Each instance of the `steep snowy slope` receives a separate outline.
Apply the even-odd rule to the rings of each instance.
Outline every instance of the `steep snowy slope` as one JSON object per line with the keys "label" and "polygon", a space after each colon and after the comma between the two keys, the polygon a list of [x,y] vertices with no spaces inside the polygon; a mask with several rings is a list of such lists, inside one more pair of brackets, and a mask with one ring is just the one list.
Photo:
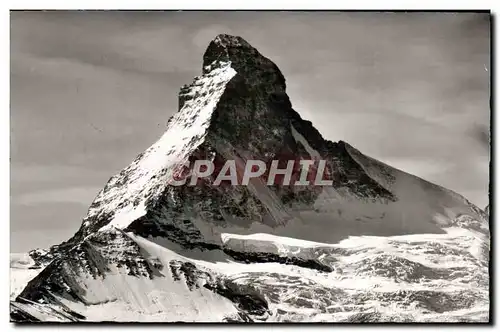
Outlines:
{"label": "steep snowy slope", "polygon": [[473,223],[464,226],[469,227],[487,235],[489,231],[487,214],[459,194],[394,168],[381,162],[362,154],[362,153],[345,142],[348,153],[360,164],[370,177],[374,179],[385,188],[393,193],[398,199],[397,205],[400,205],[398,212],[402,222],[407,222],[408,215],[418,214],[421,218],[431,220],[439,226],[444,227],[454,225],[456,218],[465,215],[471,216],[475,220],[480,221],[477,225]]}
{"label": "steep snowy slope", "polygon": [[[305,320],[360,321],[484,321],[488,319],[488,278],[489,229],[486,214],[460,195],[367,157],[345,142],[326,141],[309,121],[304,120],[292,108],[286,92],[285,79],[275,64],[238,36],[219,35],[209,45],[204,55],[203,73],[190,85],[182,87],[179,97],[179,111],[169,121],[165,134],[130,165],[111,178],[92,204],[80,228],[71,239],[46,251],[34,251],[29,254],[44,270],[32,279],[11,305],[13,320],[182,321],[301,321]],[[212,160],[217,170],[228,160],[236,160],[239,178],[246,160],[259,159],[269,166],[274,159],[284,168],[288,160],[326,160],[327,176],[334,183],[330,186],[266,185],[268,173],[250,180],[249,186],[216,185],[214,176],[198,180],[195,186],[172,186],[172,179],[186,175],[185,163],[202,159]]]}
{"label": "steep snowy slope", "polygon": [[12,253],[10,256],[10,298],[15,299],[24,288],[30,280],[34,278],[41,270],[41,269],[36,266],[34,261],[28,254],[16,253]]}

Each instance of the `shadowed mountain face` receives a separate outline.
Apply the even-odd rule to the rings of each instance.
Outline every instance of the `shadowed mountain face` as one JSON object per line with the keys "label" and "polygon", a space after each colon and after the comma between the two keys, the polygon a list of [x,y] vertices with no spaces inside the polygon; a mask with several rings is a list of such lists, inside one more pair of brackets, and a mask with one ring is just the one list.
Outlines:
{"label": "shadowed mountain face", "polygon": [[[309,121],[303,120],[294,109],[286,93],[285,79],[277,66],[240,37],[219,34],[209,45],[203,57],[202,75],[195,78],[192,84],[182,87],[179,96],[179,111],[169,121],[164,135],[118,174],[112,177],[95,199],[75,236],[65,242],[46,251],[33,251],[34,268],[45,268],[23,290],[12,305],[14,318],[21,320],[36,317],[41,320],[123,320],[129,310],[135,313],[126,319],[148,321],[156,319],[198,321],[307,320],[307,310],[313,309],[334,319],[384,321],[392,318],[371,313],[364,302],[374,300],[386,305],[395,300],[408,309],[408,296],[421,299],[432,296],[433,287],[448,280],[458,282],[453,270],[439,270],[404,256],[406,250],[417,258],[419,250],[454,250],[453,257],[468,256],[466,272],[459,278],[476,278],[478,291],[483,297],[489,245],[489,231],[486,214],[458,194],[386,165],[365,155],[344,141],[332,142],[325,140]],[[326,160],[326,175],[332,182],[332,186],[300,185],[266,184],[267,174],[250,180],[249,186],[233,186],[228,181],[215,186],[215,175],[198,180],[195,186],[172,186],[171,181],[183,168],[184,163],[207,159],[213,161],[218,171],[227,160],[234,160],[240,177],[247,159],[262,160],[268,167],[277,159],[281,168],[285,168],[288,160]],[[330,272],[340,276],[345,268],[350,269],[349,278],[388,278],[397,282],[419,283],[430,279],[430,290],[424,287],[420,293],[395,295],[391,293],[372,299],[362,292],[350,298],[347,290],[334,289],[322,281]],[[395,319],[433,320],[433,314],[478,306],[476,300],[452,305],[459,300],[461,288],[452,288],[443,294],[443,303],[423,310],[421,315]],[[308,293],[290,305],[298,310],[284,309],[281,287],[294,289],[291,294]],[[421,244],[400,251],[405,241],[399,237],[411,236],[417,242],[419,234],[428,234]],[[292,272],[296,268],[314,272],[313,283],[296,277]],[[354,237],[366,245],[358,250],[338,244]],[[336,315],[335,303],[350,307],[352,317]],[[116,310],[112,317],[96,316],[96,311],[110,305]],[[314,298],[326,292],[332,295],[327,304],[314,303]],[[455,243],[462,236],[472,249],[456,249]],[[275,276],[266,281],[266,266],[277,268]],[[356,256],[359,269],[350,268],[347,256]],[[390,251],[400,254],[385,253],[375,247],[378,240]],[[171,309],[171,302],[183,298],[176,310]],[[235,270],[247,276],[241,280],[235,277]],[[445,259],[447,254],[438,254],[434,260]],[[204,309],[206,301],[217,309]],[[290,241],[299,241],[300,245],[291,245]],[[367,270],[365,264],[377,268]]]}

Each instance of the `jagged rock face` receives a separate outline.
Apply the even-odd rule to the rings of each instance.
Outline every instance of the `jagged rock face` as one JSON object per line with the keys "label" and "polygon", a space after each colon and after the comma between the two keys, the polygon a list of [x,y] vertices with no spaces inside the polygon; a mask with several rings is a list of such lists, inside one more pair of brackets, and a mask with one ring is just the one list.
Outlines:
{"label": "jagged rock face", "polygon": [[[93,202],[80,228],[72,238],[46,251],[37,250],[30,252],[37,268],[44,268],[25,288],[12,304],[12,320],[96,320],[103,308],[111,310],[101,320],[158,321],[305,321],[309,320],[358,322],[397,321],[487,320],[489,229],[486,214],[459,195],[372,159],[345,142],[329,142],[294,110],[286,92],[285,78],[276,65],[240,37],[219,34],[209,45],[203,57],[203,72],[189,85],[182,87],[179,96],[179,112],[170,118],[164,135],[118,174],[112,177]],[[327,174],[333,182],[332,186],[287,186],[277,183],[268,187],[265,176],[251,180],[248,186],[214,185],[215,176],[199,179],[195,186],[171,186],[171,178],[183,172],[182,164],[200,159],[211,159],[218,169],[228,160],[236,160],[239,165],[250,159],[263,160],[269,168],[272,160],[279,160],[283,169],[288,160],[322,159],[327,161]],[[478,318],[466,316],[478,308]],[[277,236],[267,241],[263,235]],[[407,290],[397,289],[402,283]]]}

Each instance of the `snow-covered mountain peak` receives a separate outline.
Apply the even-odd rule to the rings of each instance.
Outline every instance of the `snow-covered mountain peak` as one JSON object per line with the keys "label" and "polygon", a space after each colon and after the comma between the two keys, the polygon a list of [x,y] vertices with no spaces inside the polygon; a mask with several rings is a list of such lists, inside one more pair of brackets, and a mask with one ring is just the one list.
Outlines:
{"label": "snow-covered mountain peak", "polygon": [[[274,63],[260,54],[257,50],[240,37],[219,34],[209,45],[204,55],[204,67],[203,74],[195,78],[192,84],[182,87],[179,96],[179,110],[169,121],[164,135],[152,146],[136,158],[133,163],[109,180],[105,187],[98,195],[91,206],[80,231],[81,238],[104,226],[125,228],[133,221],[143,217],[165,191],[169,180],[182,164],[190,159],[197,158],[211,150],[217,151],[221,156],[232,149],[236,149],[244,154],[243,158],[257,158],[265,154],[272,156],[283,152],[276,149],[283,135],[291,136],[290,114],[300,120],[297,113],[291,109],[291,105],[285,91],[284,77]],[[293,149],[286,154],[293,155]]]}
{"label": "snow-covered mountain peak", "polygon": [[242,38],[238,36],[234,36],[226,34],[219,34],[210,42],[204,54],[203,59],[203,66],[208,66],[212,64],[215,60],[222,61],[232,61],[231,57],[235,55],[234,49],[239,49],[239,55],[245,54],[245,57],[258,53],[256,49],[255,49],[247,42]]}
{"label": "snow-covered mountain peak", "polygon": [[[67,245],[80,241],[94,232],[115,227],[149,236],[165,236],[171,240],[191,245],[198,243],[221,244],[220,234],[235,227],[245,234],[256,229],[285,236],[301,236],[304,240],[330,242],[340,237],[360,233],[371,235],[393,235],[420,232],[440,233],[443,225],[451,225],[454,218],[469,213],[475,218],[480,218],[468,202],[459,195],[393,168],[364,155],[345,141],[333,142],[325,140],[309,121],[303,120],[294,109],[286,93],[285,79],[277,66],[240,37],[219,34],[209,45],[203,57],[204,71],[189,85],[182,87],[179,96],[179,111],[172,116],[162,137],[118,174],[112,177],[91,205],[80,229]],[[284,163],[291,159],[325,159],[333,181],[332,187],[267,185],[258,179],[247,186],[213,186],[213,178],[202,179],[202,186],[188,187],[173,187],[169,185],[171,178],[182,170],[182,165],[198,159],[212,159],[218,166],[228,160],[234,160],[243,165],[247,159],[263,160],[268,166],[274,159]],[[166,231],[165,227],[178,230],[178,232]],[[299,232],[305,227],[311,232]],[[367,222],[374,217],[378,222]],[[326,226],[332,233],[324,232]]]}
{"label": "snow-covered mountain peak", "polygon": [[[16,301],[12,302],[12,316],[20,320],[47,320],[232,321],[283,321],[312,320],[357,321],[408,320],[435,321],[439,314],[448,311],[447,320],[469,319],[477,309],[479,321],[487,318],[487,260],[489,248],[489,227],[484,212],[456,193],[399,170],[367,156],[346,142],[326,141],[311,122],[303,119],[293,108],[286,91],[285,79],[277,66],[240,37],[219,34],[209,45],[203,57],[203,72],[189,85],[183,86],[179,94],[179,110],[170,119],[163,136],[108,182],[92,203],[80,228],[72,238],[50,249],[30,252],[34,268],[42,271],[21,291],[15,286]],[[324,160],[332,182],[331,186],[267,184],[262,178],[254,178],[246,185],[216,185],[213,176],[201,179],[193,186],[173,186],[171,180],[183,170],[182,165],[200,159],[213,161],[217,169],[230,159],[241,169],[250,158],[262,161],[268,166],[277,159],[281,168],[290,160]]]}
{"label": "snow-covered mountain peak", "polygon": [[225,34],[220,34],[213,39],[209,44],[203,56],[203,63],[204,73],[218,66],[220,62],[231,62],[231,65],[240,76],[249,84],[263,86],[284,92],[285,88],[285,78],[277,66],[269,59],[264,56],[255,48],[242,38],[238,36],[233,36]]}

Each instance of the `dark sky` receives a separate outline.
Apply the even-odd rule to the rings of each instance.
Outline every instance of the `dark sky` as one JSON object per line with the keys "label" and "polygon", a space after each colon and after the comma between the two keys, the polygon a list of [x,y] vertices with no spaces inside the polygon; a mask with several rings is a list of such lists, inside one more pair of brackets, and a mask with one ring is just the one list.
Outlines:
{"label": "dark sky", "polygon": [[79,226],[88,206],[106,181],[162,135],[168,117],[177,111],[177,94],[180,86],[190,82],[201,70],[203,53],[210,40],[220,33],[240,35],[279,66],[287,79],[288,93],[295,109],[305,118],[311,120],[325,137],[332,140],[345,140],[370,156],[458,192],[482,208],[487,204],[489,156],[488,147],[489,123],[489,18],[488,14],[417,13],[253,12],[11,12],[11,250],[17,252],[58,243],[72,235]]}

